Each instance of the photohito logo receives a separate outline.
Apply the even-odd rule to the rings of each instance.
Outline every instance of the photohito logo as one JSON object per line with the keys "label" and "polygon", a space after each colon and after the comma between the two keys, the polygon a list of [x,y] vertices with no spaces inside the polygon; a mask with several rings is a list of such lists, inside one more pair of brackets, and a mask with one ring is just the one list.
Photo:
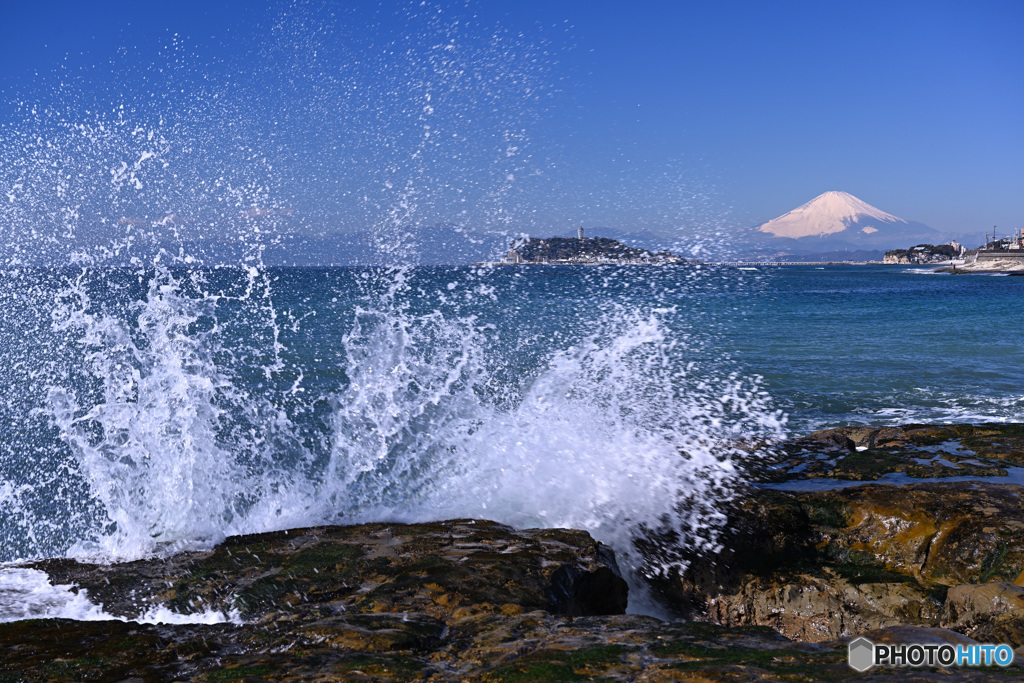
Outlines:
{"label": "photohito logo", "polygon": [[864,637],[859,637],[849,643],[848,658],[849,666],[859,672],[864,672],[874,666],[990,666],[995,665],[1005,667],[1011,665],[1014,659],[1014,653],[1010,645],[901,644],[884,645],[876,644]]}

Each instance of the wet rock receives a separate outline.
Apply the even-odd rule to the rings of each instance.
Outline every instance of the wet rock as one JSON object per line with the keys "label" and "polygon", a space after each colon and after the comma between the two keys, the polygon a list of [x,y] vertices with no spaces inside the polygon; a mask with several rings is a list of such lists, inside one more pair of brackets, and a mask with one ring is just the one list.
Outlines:
{"label": "wet rock", "polygon": [[906,626],[894,626],[863,633],[863,635],[873,642],[879,644],[907,644],[940,645],[946,644],[959,645],[973,645],[979,642],[958,632],[945,628]]}
{"label": "wet rock", "polygon": [[[1005,471],[988,465],[1017,461],[1024,453],[1024,432],[1019,425],[906,426],[885,428],[853,427],[815,433],[780,447],[782,466],[764,478],[785,489],[752,488],[732,512],[719,554],[693,558],[685,572],[658,583],[659,594],[681,615],[727,625],[769,625],[789,637],[820,642],[889,627],[950,627],[969,635],[984,634],[1017,645],[1024,644],[1024,631],[1015,612],[1006,608],[1017,589],[1010,582],[1024,583],[1024,508],[1022,487],[992,479]],[[893,474],[936,477],[942,468],[953,470],[958,478],[974,473],[976,481],[940,481],[899,485],[877,484],[819,490],[800,490],[800,481],[889,478]]]}
{"label": "wet rock", "polygon": [[65,560],[42,562],[32,566],[47,572],[53,583],[76,585],[112,614],[131,618],[158,604],[184,614],[205,610],[236,611],[248,621],[328,604],[335,611],[350,613],[417,612],[442,618],[456,613],[498,612],[511,605],[525,612],[540,609],[579,616],[624,613],[628,588],[614,563],[614,556],[585,532],[560,529],[517,530],[492,522],[477,520],[458,520],[417,525],[381,524],[303,529],[229,538],[211,551],[186,553],[164,560],[148,560],[112,565],[87,565]]}
{"label": "wet rock", "polygon": [[697,679],[779,680],[836,679],[848,674],[843,645],[817,646],[790,641],[771,628],[674,623],[632,615],[573,616],[569,613],[621,611],[627,595],[609,554],[585,533],[565,530],[516,530],[490,522],[461,520],[435,524],[326,527],[235,538],[208,552],[106,567],[52,561],[34,565],[50,570],[53,582],[70,583],[110,601],[107,609],[137,609],[141,603],[120,598],[109,585],[153,599],[164,597],[184,608],[234,607],[247,610],[245,624],[151,625],[117,621],[83,622],[53,619],[0,624],[0,681],[284,681],[329,680],[402,681],[686,680]]}
{"label": "wet rock", "polygon": [[572,618],[539,611],[510,616],[481,613],[450,621],[441,632],[430,618],[410,617],[410,631],[423,633],[411,639],[360,637],[354,634],[391,634],[401,622],[389,622],[393,615],[363,615],[300,627],[162,627],[110,622],[77,622],[49,620],[0,625],[0,644],[9,648],[0,668],[3,681],[173,680],[216,681],[303,681],[307,680],[432,681],[715,680],[777,681],[836,680],[850,676],[842,643],[818,646],[790,641],[768,627],[723,628],[705,624],[668,623],[647,617],[622,615]]}
{"label": "wet rock", "polygon": [[682,575],[662,584],[663,594],[684,613],[724,624],[761,624],[773,626],[789,637],[818,641],[853,635],[868,629],[896,625],[938,626],[949,587],[992,580],[1015,581],[1024,566],[1024,513],[1020,487],[970,482],[950,482],[904,486],[868,485],[823,492],[759,492],[734,514],[733,532],[724,542],[726,549],[716,557],[696,559]]}
{"label": "wet rock", "polygon": [[1024,566],[1024,511],[1021,496],[1024,489],[1014,485],[998,485],[976,482],[953,482],[945,484],[919,484],[905,487],[867,486],[823,495],[848,506],[847,526],[830,538],[837,547],[864,554],[887,567],[928,583],[950,586],[966,583],[996,580],[1015,580]]}
{"label": "wet rock", "polygon": [[819,444],[827,449],[832,446],[841,452],[851,452],[856,450],[856,441],[846,434],[839,430],[828,430],[814,433],[797,442],[798,443],[804,443]]}
{"label": "wet rock", "polygon": [[835,640],[872,630],[900,624],[935,623],[940,607],[918,586],[901,582],[856,584],[837,576],[817,576],[806,574],[797,574],[767,582],[755,580],[745,581],[736,593],[710,598],[706,618],[723,625],[768,625],[792,638],[809,642]]}
{"label": "wet rock", "polygon": [[1024,466],[1024,427],[1012,424],[988,424],[984,425],[908,425],[896,427],[845,427],[820,431],[781,445],[777,450],[772,467],[757,473],[761,481],[780,482],[809,479],[826,479],[872,481],[901,476],[920,479],[959,477],[1008,477],[1008,467]]}
{"label": "wet rock", "polygon": [[627,603],[628,587],[618,574],[609,567],[600,567],[593,571],[586,571],[570,565],[563,565],[551,576],[550,603],[552,612],[572,616],[589,616],[624,613]]}
{"label": "wet rock", "polygon": [[1024,643],[1024,490],[991,473],[1024,464],[1024,428],[1019,425],[906,426],[831,429],[781,446],[775,467],[764,477],[786,487],[803,482],[912,480],[946,470],[976,474],[975,481],[941,481],[903,485],[871,484],[817,491],[753,487],[732,512],[719,553],[691,558],[687,570],[652,584],[664,603],[692,621],[668,622],[623,613],[628,595],[610,552],[581,530],[519,530],[481,520],[311,528],[232,538],[208,551],[107,567],[55,560],[34,564],[58,584],[72,584],[111,613],[130,618],[160,604],[182,613],[216,610],[233,613],[244,623],[172,625],[34,619],[0,626],[0,681],[302,681],[306,680],[447,681],[687,680],[790,681],[838,680],[967,681],[1007,678],[1004,670],[881,669],[857,675],[846,663],[846,638],[862,634],[879,643]]}
{"label": "wet rock", "polygon": [[1016,645],[1024,644],[1024,588],[1009,582],[994,582],[992,583],[955,586],[949,590],[941,622],[943,626],[984,642],[1007,642]]}

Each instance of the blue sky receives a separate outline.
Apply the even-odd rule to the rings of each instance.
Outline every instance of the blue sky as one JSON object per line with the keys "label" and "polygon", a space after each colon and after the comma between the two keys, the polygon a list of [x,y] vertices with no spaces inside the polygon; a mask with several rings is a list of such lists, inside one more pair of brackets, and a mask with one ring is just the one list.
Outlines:
{"label": "blue sky", "polygon": [[[0,34],[0,116],[18,126],[14,102],[39,100],[70,109],[126,97],[166,102],[211,77],[223,88],[258,71],[283,99],[288,86],[316,88],[315,70],[361,62],[360,50],[375,50],[393,35],[408,49],[429,45],[442,29],[421,40],[402,40],[430,10],[462,23],[454,34],[461,44],[480,43],[465,59],[487,62],[481,74],[510,74],[489,118],[471,88],[461,80],[436,126],[440,132],[456,131],[464,109],[481,106],[473,124],[527,132],[517,144],[516,187],[501,189],[510,209],[504,227],[534,232],[580,224],[668,232],[685,227],[725,231],[766,221],[828,190],[845,190],[890,213],[955,233],[1024,227],[1024,45],[1024,2],[622,2],[592,1],[447,2],[395,12],[400,3],[310,3],[182,2],[21,3],[6,10]],[[479,204],[505,171],[492,164],[485,179],[470,168],[493,163],[460,151],[456,166],[409,164],[395,157],[380,163],[370,119],[387,128],[416,113],[405,101],[388,114],[382,86],[374,113],[350,107],[363,132],[344,162],[326,157],[289,174],[297,193],[332,195],[327,204],[343,207],[345,197],[366,192],[337,189],[387,164],[391,178],[413,173],[422,185],[447,185],[446,191],[420,190],[426,216],[445,219],[461,178],[472,178],[469,204]],[[322,130],[312,130],[331,110],[321,98],[323,116],[255,136],[278,144],[275,165],[288,164],[287,145],[309,157],[326,141],[350,131],[335,121]],[[357,79],[390,78],[398,65],[377,58]],[[543,92],[511,81],[526,74]],[[491,144],[482,131],[463,145]],[[499,48],[491,37],[496,26],[505,33]],[[281,17],[300,17],[280,31]],[[389,198],[368,202],[384,211]],[[273,49],[280,40],[292,42],[290,49]],[[282,98],[274,106],[283,113],[290,107]],[[527,92],[521,110],[513,102]]]}

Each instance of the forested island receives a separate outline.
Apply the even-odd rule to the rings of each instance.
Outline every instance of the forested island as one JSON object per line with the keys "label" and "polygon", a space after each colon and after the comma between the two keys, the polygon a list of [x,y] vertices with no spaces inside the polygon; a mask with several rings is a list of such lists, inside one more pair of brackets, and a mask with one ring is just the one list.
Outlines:
{"label": "forested island", "polygon": [[514,241],[501,263],[506,264],[585,265],[617,264],[648,265],[669,265],[686,263],[686,260],[667,251],[653,252],[645,249],[628,246],[614,239],[597,237],[590,238],[584,237],[568,238],[563,237],[543,238],[525,238]]}

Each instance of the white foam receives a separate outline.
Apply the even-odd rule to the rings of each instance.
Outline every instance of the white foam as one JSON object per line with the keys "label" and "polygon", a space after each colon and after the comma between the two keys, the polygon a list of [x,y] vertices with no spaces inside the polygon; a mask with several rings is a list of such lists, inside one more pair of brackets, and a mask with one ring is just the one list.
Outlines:
{"label": "white foam", "polygon": [[[0,286],[1,307],[19,306],[33,337],[22,352],[28,370],[0,369],[0,398],[15,398],[26,439],[10,451],[11,468],[41,500],[22,502],[16,483],[0,482],[0,511],[19,514],[4,530],[14,557],[65,555],[113,561],[208,547],[228,535],[330,522],[479,516],[525,526],[581,526],[615,546],[628,567],[653,571],[666,568],[636,555],[633,540],[646,529],[663,529],[690,546],[713,546],[736,470],[736,441],[780,433],[781,421],[755,379],[721,375],[686,365],[686,334],[672,332],[659,302],[598,311],[584,328],[544,341],[544,358],[523,370],[523,386],[500,387],[502,356],[522,349],[493,350],[474,316],[448,303],[487,279],[425,293],[410,288],[408,264],[416,261],[418,227],[451,219],[453,210],[476,205],[465,224],[480,220],[503,233],[518,219],[502,202],[520,178],[534,177],[524,125],[545,100],[543,53],[503,30],[467,36],[454,61],[437,49],[478,23],[435,18],[433,9],[403,8],[397,35],[316,43],[305,13],[285,14],[255,66],[227,76],[224,89],[181,82],[180,98],[165,101],[140,82],[138,99],[95,108],[57,97],[53,109],[29,110],[0,147],[0,174],[9,196],[0,206],[0,240],[10,249],[5,262],[74,266],[75,272],[27,289],[11,279]],[[262,264],[264,249],[285,244],[292,204],[359,218],[385,270],[353,287],[354,324],[337,356],[349,383],[314,389],[297,379],[275,390],[285,371],[280,326],[292,313],[275,308],[274,278]],[[92,615],[94,608],[72,591],[33,584],[33,575],[14,575],[26,600],[37,591],[59,611]],[[196,266],[227,258],[241,275],[230,293],[203,286],[209,274]],[[277,97],[269,110],[250,107],[279,73],[295,99]],[[290,52],[318,65],[310,72],[278,70],[265,57]],[[303,431],[289,421],[327,407],[326,428]],[[167,76],[162,63],[142,69],[164,93]],[[322,215],[313,209],[299,233],[316,235]],[[434,312],[412,314],[410,301],[433,298]],[[340,69],[356,80],[332,83],[315,75]],[[354,66],[349,50],[384,56]],[[302,75],[315,79],[316,88],[292,87]],[[307,149],[317,149],[315,165],[287,161],[308,157]],[[61,83],[59,93],[81,90]]]}
{"label": "white foam", "polygon": [[[524,387],[499,402],[487,396],[499,361],[474,317],[448,313],[411,314],[403,302],[409,294],[406,272],[386,272],[371,308],[357,308],[352,329],[344,339],[347,383],[332,400],[330,456],[325,464],[312,451],[282,468],[272,446],[286,436],[298,450],[295,427],[277,411],[261,408],[269,399],[248,395],[227,369],[214,364],[213,339],[190,330],[197,322],[218,325],[218,300],[188,298],[167,271],[158,271],[138,309],[143,342],[125,321],[90,313],[86,294],[65,315],[88,348],[92,374],[103,388],[96,402],[84,405],[70,389],[54,389],[49,395],[55,421],[113,525],[89,542],[79,542],[69,554],[101,561],[122,560],[209,546],[228,535],[321,524],[388,520],[429,521],[460,516],[487,518],[521,527],[554,526],[585,529],[616,549],[625,570],[657,575],[679,565],[678,547],[713,549],[724,518],[719,506],[732,495],[738,459],[749,455],[735,446],[743,439],[781,436],[784,422],[754,378],[706,373],[683,361],[688,336],[668,331],[676,309],[637,309],[620,306],[597,312],[591,329],[565,350],[554,350]],[[633,541],[653,529],[675,537],[678,549],[640,556]],[[221,417],[229,411],[243,428],[225,430]]]}
{"label": "white foam", "polygon": [[[350,389],[338,399],[331,468],[319,498],[354,522],[387,518],[418,522],[454,516],[484,517],[517,526],[554,526],[586,529],[615,548],[625,569],[646,573],[667,572],[673,560],[638,556],[633,540],[646,528],[676,533],[680,546],[712,548],[724,518],[717,507],[731,495],[736,459],[743,457],[734,441],[755,434],[781,435],[783,420],[751,379],[701,376],[697,369],[682,366],[673,352],[680,340],[669,336],[663,318],[673,311],[647,312],[617,310],[604,317],[598,331],[553,356],[516,402],[500,407],[480,398],[490,373],[482,342],[466,321],[430,316],[418,319],[396,314],[373,316],[348,337]],[[425,363],[424,348],[433,360]]]}
{"label": "white foam", "polygon": [[0,624],[27,619],[67,619],[81,621],[115,621],[155,624],[191,624],[242,623],[237,610],[227,614],[212,610],[188,614],[174,613],[164,606],[153,606],[144,613],[130,618],[110,614],[89,600],[86,589],[76,589],[70,585],[52,585],[47,574],[39,570],[21,567],[0,567]]}

